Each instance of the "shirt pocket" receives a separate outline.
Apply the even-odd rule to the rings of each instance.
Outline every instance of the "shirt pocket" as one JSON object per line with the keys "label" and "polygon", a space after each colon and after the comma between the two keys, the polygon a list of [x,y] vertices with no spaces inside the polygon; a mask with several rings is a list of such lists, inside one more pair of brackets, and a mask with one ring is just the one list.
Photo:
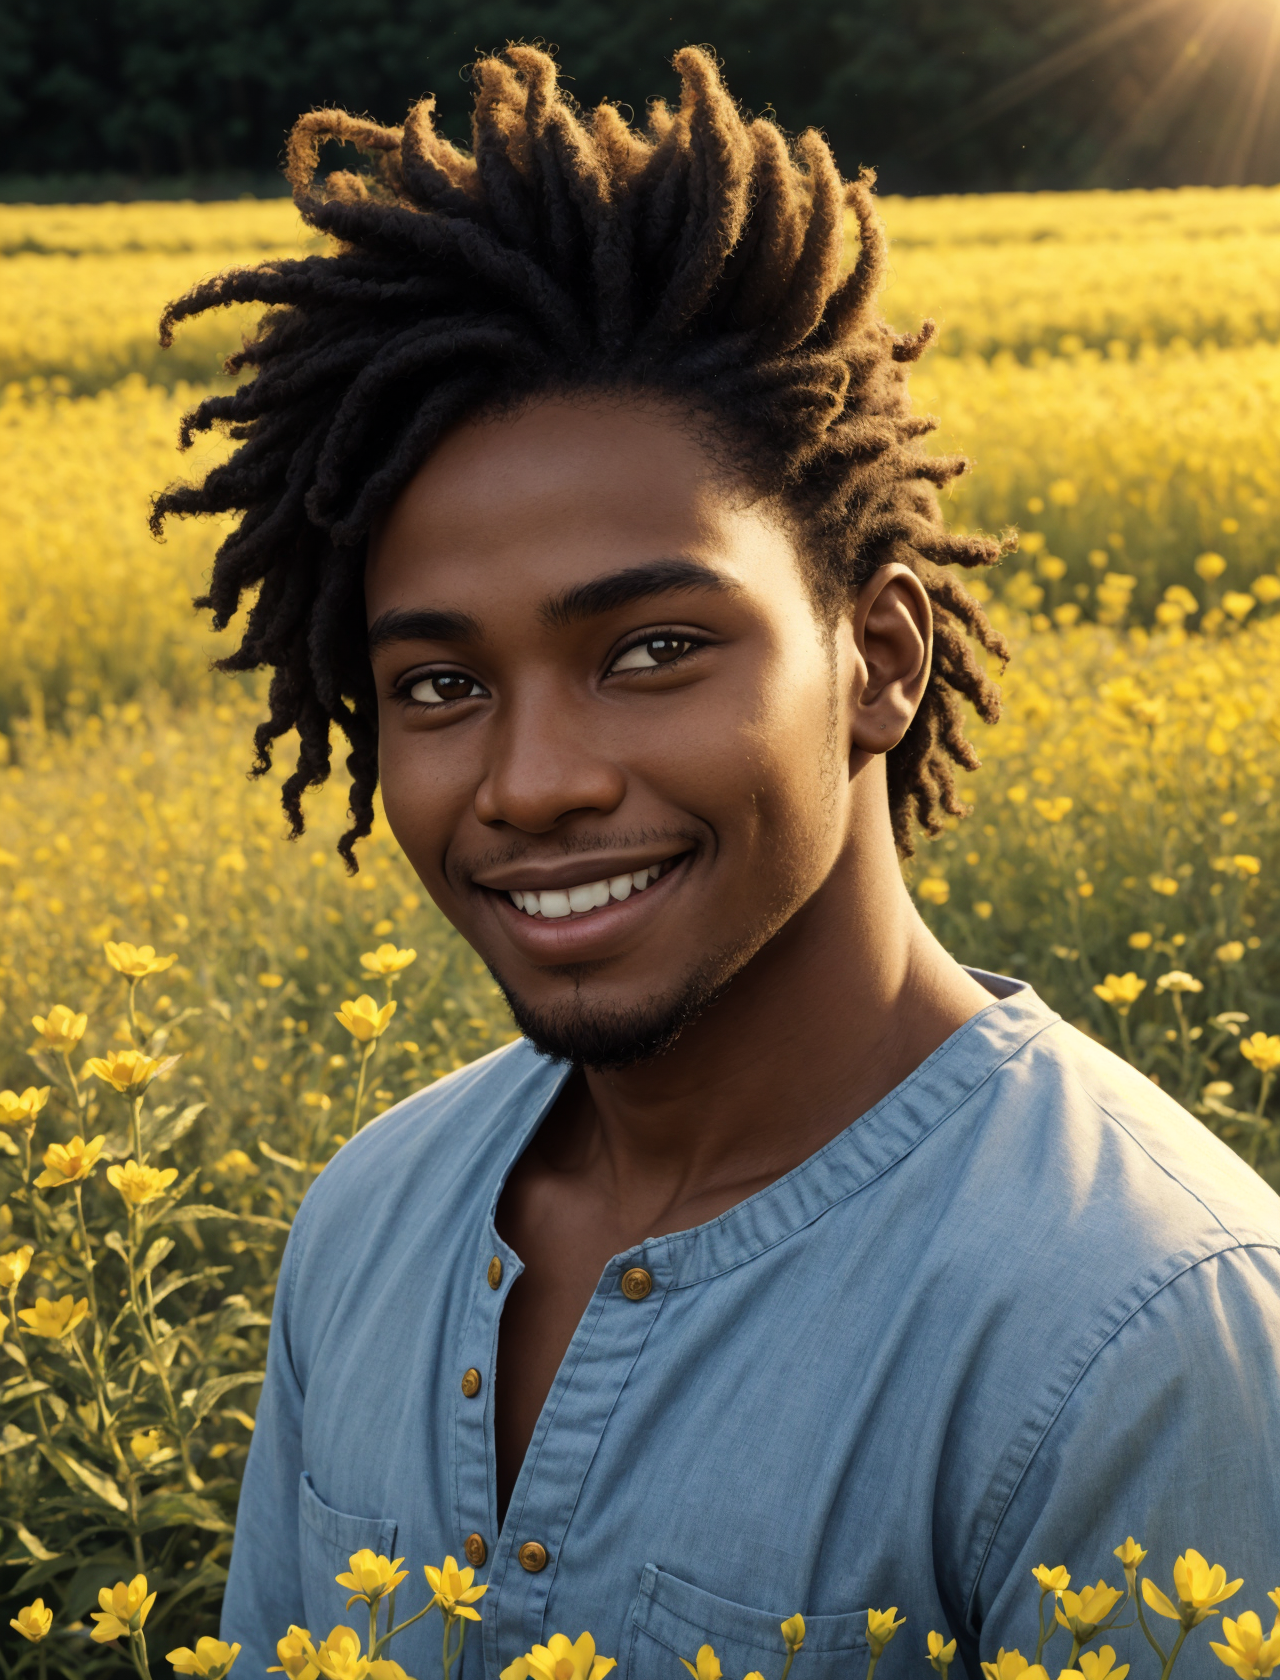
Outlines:
{"label": "shirt pocket", "polygon": [[325,1637],[333,1626],[349,1621],[344,1608],[348,1594],[336,1585],[335,1576],[348,1571],[350,1555],[364,1548],[392,1558],[398,1524],[393,1519],[357,1516],[339,1512],[323,1502],[315,1491],[309,1472],[302,1472],[299,1487],[299,1544],[305,1624],[317,1638]]}
{"label": "shirt pocket", "polygon": [[[625,1680],[687,1680],[679,1659],[694,1661],[700,1645],[712,1644],[727,1680],[740,1680],[751,1671],[761,1671],[768,1680],[779,1680],[786,1653],[780,1626],[795,1606],[780,1613],[762,1611],[707,1593],[648,1563],[643,1570],[640,1588],[633,1609],[626,1654]],[[867,1657],[866,1610],[839,1614],[805,1616],[806,1638],[792,1671],[795,1680],[849,1680],[860,1671],[855,1662]]]}

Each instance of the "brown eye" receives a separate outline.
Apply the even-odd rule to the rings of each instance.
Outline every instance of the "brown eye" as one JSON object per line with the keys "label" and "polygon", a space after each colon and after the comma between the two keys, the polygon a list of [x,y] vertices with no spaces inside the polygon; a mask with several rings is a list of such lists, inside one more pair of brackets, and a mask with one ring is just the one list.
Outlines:
{"label": "brown eye", "polygon": [[471,677],[455,672],[437,672],[416,682],[409,690],[410,697],[421,704],[436,705],[485,694],[482,686]]}
{"label": "brown eye", "polygon": [[694,644],[690,639],[664,635],[653,637],[626,650],[613,665],[613,671],[649,669],[671,664],[687,653]]}

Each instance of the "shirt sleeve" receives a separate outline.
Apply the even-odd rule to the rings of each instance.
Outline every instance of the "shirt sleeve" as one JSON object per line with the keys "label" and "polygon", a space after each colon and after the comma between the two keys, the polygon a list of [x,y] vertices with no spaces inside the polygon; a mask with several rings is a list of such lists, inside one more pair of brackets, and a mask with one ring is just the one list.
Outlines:
{"label": "shirt sleeve", "polygon": [[242,1644],[239,1670],[255,1676],[277,1662],[276,1644],[291,1624],[303,1621],[303,1595],[299,1557],[299,1485],[302,1468],[303,1390],[294,1366],[291,1342],[290,1308],[305,1219],[305,1205],[295,1220],[284,1255],[274,1302],[266,1369],[238,1505],[234,1543],[222,1611],[221,1637]]}
{"label": "shirt sleeve", "polygon": [[[1076,1382],[1032,1455],[995,1529],[969,1602],[967,1666],[974,1670],[973,1645],[987,1662],[1004,1646],[1034,1660],[1038,1590],[1030,1574],[1035,1565],[1067,1565],[1074,1590],[1102,1579],[1123,1589],[1125,1578],[1112,1550],[1131,1535],[1149,1550],[1142,1570],[1171,1598],[1173,1560],[1191,1547],[1245,1583],[1208,1621],[1189,1633],[1175,1670],[1176,1680],[1223,1680],[1228,1673],[1210,1649],[1210,1640],[1222,1641],[1221,1619],[1253,1608],[1269,1629],[1275,1613],[1265,1596],[1280,1580],[1280,1312],[1280,1256],[1267,1246],[1231,1249],[1191,1266],[1155,1295],[1110,1337]],[[1090,1647],[1111,1644],[1118,1662],[1132,1663],[1132,1680],[1159,1680],[1159,1663],[1138,1626],[1118,1628]],[[1061,1628],[1043,1658],[1051,1675],[1067,1665],[1071,1637]],[[1146,1609],[1149,1628],[1168,1650],[1178,1626]],[[1125,1604],[1118,1621],[1134,1624],[1133,1608]]]}

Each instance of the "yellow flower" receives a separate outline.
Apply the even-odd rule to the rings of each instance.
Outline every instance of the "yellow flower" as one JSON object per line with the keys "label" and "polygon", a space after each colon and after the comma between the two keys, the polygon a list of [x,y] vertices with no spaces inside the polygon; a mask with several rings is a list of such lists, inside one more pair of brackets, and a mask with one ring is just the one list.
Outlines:
{"label": "yellow flower", "polygon": [[91,1638],[98,1643],[106,1643],[119,1638],[125,1638],[142,1628],[156,1597],[154,1591],[149,1594],[146,1577],[140,1573],[127,1584],[121,1580],[114,1587],[101,1589],[98,1596],[100,1611],[92,1614],[97,1626],[91,1631]]}
{"label": "yellow flower", "polygon": [[158,1199],[178,1177],[177,1168],[158,1169],[131,1161],[108,1167],[106,1175],[109,1183],[116,1188],[130,1208],[136,1208]]}
{"label": "yellow flower", "polygon": [[268,1669],[267,1673],[283,1673],[291,1680],[318,1680],[319,1672],[313,1660],[314,1652],[312,1648],[309,1630],[291,1624],[287,1634],[278,1641],[276,1648],[279,1664]]}
{"label": "yellow flower", "polygon": [[1128,937],[1128,945],[1134,949],[1147,949],[1153,944],[1153,935],[1148,931],[1140,931],[1132,934]]}
{"label": "yellow flower", "polygon": [[372,997],[364,994],[357,999],[344,1001],[339,1011],[335,1011],[335,1017],[359,1043],[367,1043],[380,1037],[385,1031],[398,1005],[392,1001],[379,1008]]}
{"label": "yellow flower", "polygon": [[1122,1545],[1115,1548],[1113,1554],[1118,1560],[1124,1570],[1130,1593],[1134,1591],[1134,1582],[1137,1570],[1147,1556],[1147,1551],[1129,1535]]}
{"label": "yellow flower", "polygon": [[140,1463],[144,1463],[160,1451],[164,1443],[162,1434],[160,1430],[153,1428],[145,1431],[137,1431],[131,1436],[130,1449],[134,1456]]}
{"label": "yellow flower", "polygon": [[1246,1611],[1236,1620],[1224,1617],[1222,1624],[1227,1643],[1210,1642],[1210,1648],[1223,1663],[1234,1671],[1240,1680],[1263,1680],[1270,1675],[1280,1657],[1280,1621],[1274,1625],[1269,1637],[1264,1638],[1260,1618],[1253,1611]]}
{"label": "yellow flower", "polygon": [[384,943],[378,947],[376,951],[362,954],[360,960],[362,968],[370,975],[385,977],[401,972],[416,960],[417,950],[410,948],[399,949],[391,943]]}
{"label": "yellow flower", "polygon": [[1226,591],[1222,598],[1222,607],[1225,612],[1239,622],[1243,621],[1256,604],[1255,596],[1239,591]]}
{"label": "yellow flower", "polygon": [[99,1135],[86,1144],[85,1139],[77,1134],[66,1146],[54,1142],[47,1148],[43,1157],[45,1168],[35,1179],[36,1186],[42,1188],[59,1188],[87,1179],[100,1154],[105,1142],[105,1135]]}
{"label": "yellow flower", "polygon": [[705,1644],[698,1649],[695,1663],[690,1663],[687,1659],[681,1658],[681,1663],[695,1680],[721,1680],[721,1665],[712,1645]]}
{"label": "yellow flower", "polygon": [[340,1625],[335,1627],[314,1653],[314,1660],[320,1673],[330,1680],[367,1680],[368,1663],[361,1653],[361,1638],[353,1628]]}
{"label": "yellow flower", "polygon": [[135,947],[132,943],[107,941],[104,946],[105,953],[111,966],[123,975],[136,980],[167,970],[177,959],[177,953],[164,957],[157,957],[154,947],[150,945]]}
{"label": "yellow flower", "polygon": [[1060,823],[1073,807],[1074,801],[1069,797],[1062,796],[1053,798],[1037,798],[1033,800],[1033,807],[1046,822],[1053,824]]}
{"label": "yellow flower", "polygon": [[213,1171],[239,1182],[257,1174],[259,1169],[249,1155],[241,1149],[234,1148],[225,1152],[213,1165]]}
{"label": "yellow flower", "polygon": [[38,1643],[46,1637],[52,1628],[53,1618],[52,1610],[46,1607],[42,1599],[37,1598],[33,1603],[20,1609],[17,1617],[10,1619],[9,1625],[34,1644]]}
{"label": "yellow flower", "polygon": [[481,1619],[477,1611],[470,1608],[487,1590],[487,1585],[473,1586],[475,1570],[469,1566],[460,1570],[454,1557],[448,1554],[440,1568],[424,1565],[424,1574],[433,1591],[433,1605],[439,1607],[446,1618],[462,1618],[477,1622]]}
{"label": "yellow flower", "polygon": [[950,894],[949,884],[945,879],[935,876],[926,876],[918,885],[916,890],[919,898],[927,903],[939,906],[948,902]]}
{"label": "yellow flower", "polygon": [[1070,1584],[1071,1576],[1063,1564],[1052,1568],[1042,1565],[1033,1568],[1032,1573],[1043,1593],[1052,1592],[1056,1593],[1066,1589]]}
{"label": "yellow flower", "polygon": [[927,1651],[929,1663],[940,1676],[946,1676],[949,1666],[955,1658],[956,1650],[956,1640],[945,1641],[944,1635],[935,1631],[930,1631],[927,1637]]}
{"label": "yellow flower", "polygon": [[160,1062],[134,1049],[109,1052],[107,1056],[91,1058],[86,1062],[84,1071],[100,1079],[122,1094],[141,1094],[161,1067]]}
{"label": "yellow flower", "polygon": [[1103,983],[1093,985],[1093,992],[1104,1001],[1113,1005],[1122,1015],[1127,1015],[1129,1009],[1146,987],[1146,981],[1131,971],[1121,977],[1108,972]]}
{"label": "yellow flower", "polygon": [[1245,953],[1245,946],[1242,941],[1229,941],[1216,948],[1214,954],[1216,959],[1222,964],[1232,964],[1242,960]]}
{"label": "yellow flower", "polygon": [[1268,1073],[1275,1071],[1280,1065],[1280,1035],[1267,1035],[1261,1032],[1255,1032],[1249,1038],[1242,1041],[1239,1046],[1240,1052],[1259,1072]]}
{"label": "yellow flower", "polygon": [[1124,1680],[1129,1671],[1129,1665],[1125,1664],[1115,1667],[1115,1651],[1110,1645],[1104,1645],[1096,1652],[1080,1652],[1077,1657],[1077,1662],[1085,1680]]}
{"label": "yellow flower", "polygon": [[46,1104],[51,1087],[28,1087],[20,1095],[12,1090],[0,1091],[0,1128],[19,1130],[34,1125],[37,1116]]}
{"label": "yellow flower", "polygon": [[1260,859],[1255,856],[1247,854],[1236,854],[1231,857],[1231,862],[1237,872],[1242,876],[1256,876],[1260,873],[1261,865]]}
{"label": "yellow flower", "polygon": [[257,975],[257,983],[265,989],[276,989],[284,985],[284,977],[277,973],[263,971]]}
{"label": "yellow flower", "polygon": [[1188,1630],[1216,1612],[1214,1607],[1233,1595],[1243,1583],[1243,1577],[1228,1584],[1223,1565],[1210,1566],[1201,1554],[1191,1548],[1174,1562],[1173,1574],[1178,1607],[1147,1577],[1142,1580],[1143,1595],[1148,1607],[1160,1615],[1179,1622]]}
{"label": "yellow flower", "polygon": [[349,1557],[350,1571],[335,1577],[336,1584],[350,1590],[352,1596],[348,1599],[347,1608],[359,1600],[371,1605],[396,1588],[408,1575],[399,1568],[403,1558],[392,1561],[381,1555],[377,1555],[365,1547]]}
{"label": "yellow flower", "polygon": [[8,1289],[16,1287],[28,1270],[35,1251],[31,1245],[24,1245],[0,1257],[0,1288]]}
{"label": "yellow flower", "polygon": [[1094,1586],[1085,1586],[1079,1594],[1066,1589],[1061,1595],[1061,1602],[1055,1613],[1057,1621],[1081,1641],[1089,1639],[1124,1596],[1120,1590],[1108,1586],[1102,1579]]}
{"label": "yellow flower", "polygon": [[47,1017],[37,1016],[32,1018],[32,1024],[51,1049],[59,1053],[68,1052],[78,1044],[87,1027],[88,1013],[76,1013],[63,1004],[52,1007]]}
{"label": "yellow flower", "polygon": [[1203,984],[1187,972],[1174,970],[1161,975],[1156,982],[1156,992],[1161,993],[1167,992],[1186,993],[1197,993],[1203,990]]}
{"label": "yellow flower", "polygon": [[1214,551],[1200,554],[1194,562],[1194,568],[1198,576],[1207,581],[1212,581],[1219,577],[1226,569],[1227,563],[1224,557]]}
{"label": "yellow flower", "polygon": [[781,1623],[781,1632],[788,1653],[798,1652],[803,1646],[806,1630],[803,1616],[798,1612]]}
{"label": "yellow flower", "polygon": [[905,1624],[905,1618],[896,1619],[896,1607],[892,1607],[887,1611],[867,1610],[867,1636],[872,1658],[878,1659],[901,1626]]}
{"label": "yellow flower", "polygon": [[995,1661],[980,1663],[985,1680],[1018,1680],[1027,1673],[1030,1665],[1017,1649],[1007,1651],[1000,1647]]}
{"label": "yellow flower", "polygon": [[166,1654],[176,1673],[201,1676],[208,1680],[223,1680],[236,1660],[241,1649],[240,1643],[229,1644],[207,1635],[197,1640],[195,1651],[183,1646]]}
{"label": "yellow flower", "polygon": [[1153,890],[1164,896],[1173,896],[1179,891],[1179,883],[1175,877],[1162,874],[1154,874],[1149,877],[1149,884]]}
{"label": "yellow flower", "polygon": [[[571,1642],[566,1635],[557,1633],[551,1636],[546,1646],[536,1645],[524,1657],[530,1680],[601,1680],[616,1667],[616,1659],[597,1656],[593,1636],[588,1632],[583,1632],[576,1642]],[[684,1663],[701,1680],[719,1680],[720,1669],[710,1646],[701,1648],[698,1655],[699,1671]],[[715,1670],[704,1675],[700,1674],[704,1651],[708,1653]]]}
{"label": "yellow flower", "polygon": [[75,1330],[89,1312],[88,1299],[75,1300],[68,1294],[55,1301],[40,1296],[31,1307],[20,1311],[18,1315],[32,1334],[50,1339],[60,1339]]}

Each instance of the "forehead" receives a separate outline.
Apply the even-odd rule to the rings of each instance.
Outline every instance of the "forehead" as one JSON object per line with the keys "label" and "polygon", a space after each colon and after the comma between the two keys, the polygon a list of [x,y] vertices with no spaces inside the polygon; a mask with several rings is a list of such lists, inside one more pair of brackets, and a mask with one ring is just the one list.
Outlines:
{"label": "forehead", "polygon": [[367,586],[371,610],[389,594],[465,583],[510,587],[524,581],[540,592],[557,582],[662,558],[690,557],[734,572],[792,556],[783,520],[734,467],[709,449],[698,425],[680,411],[655,401],[581,397],[543,399],[506,414],[467,421],[444,438],[402,492],[371,544]]}

